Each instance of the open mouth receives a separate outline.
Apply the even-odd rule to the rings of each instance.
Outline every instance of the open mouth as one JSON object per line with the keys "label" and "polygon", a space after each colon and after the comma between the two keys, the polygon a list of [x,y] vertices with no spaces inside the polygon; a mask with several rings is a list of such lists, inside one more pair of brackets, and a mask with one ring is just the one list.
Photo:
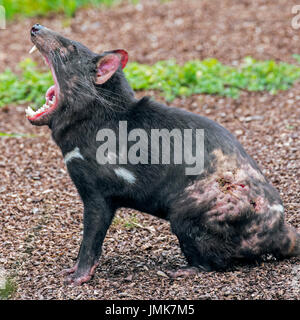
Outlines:
{"label": "open mouth", "polygon": [[[30,106],[25,110],[27,118],[31,121],[35,121],[45,117],[45,116],[50,114],[58,107],[59,90],[60,92],[58,83],[52,63],[51,63],[47,57],[43,55],[44,59],[46,63],[49,67],[51,71],[54,82],[54,85],[50,87],[47,91],[45,95],[45,100],[46,100],[43,106],[36,110],[33,110]],[[34,45],[32,49],[31,49],[29,53],[31,54],[37,50],[38,50],[36,46]]]}

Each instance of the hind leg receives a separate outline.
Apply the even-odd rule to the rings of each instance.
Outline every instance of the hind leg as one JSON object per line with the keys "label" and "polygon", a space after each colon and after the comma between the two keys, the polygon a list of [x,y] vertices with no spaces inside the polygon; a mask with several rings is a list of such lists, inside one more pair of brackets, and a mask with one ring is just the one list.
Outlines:
{"label": "hind leg", "polygon": [[171,276],[182,276],[195,274],[195,270],[209,271],[216,270],[223,270],[227,269],[231,262],[232,251],[229,245],[222,239],[221,239],[216,235],[211,234],[202,228],[199,228],[197,225],[193,226],[188,223],[188,225],[175,223],[172,225],[171,221],[172,230],[178,238],[182,251],[186,258],[189,265],[189,269],[181,269],[171,274]]}
{"label": "hind leg", "polygon": [[217,270],[223,270],[227,269],[230,263],[231,259],[231,249],[220,239],[217,236],[211,235],[208,233],[203,232],[194,239],[190,239],[182,238],[180,240],[182,250],[185,255],[188,262],[191,266],[194,266],[206,271]]}
{"label": "hind leg", "polygon": [[[185,235],[177,235],[181,249],[188,263],[188,266],[168,273],[171,278],[183,277],[187,277],[195,275],[200,271],[211,271],[215,269],[220,269],[216,267],[215,261],[212,262],[210,250],[212,249],[207,246],[207,242],[197,240],[190,238]],[[206,237],[202,237],[203,239]]]}

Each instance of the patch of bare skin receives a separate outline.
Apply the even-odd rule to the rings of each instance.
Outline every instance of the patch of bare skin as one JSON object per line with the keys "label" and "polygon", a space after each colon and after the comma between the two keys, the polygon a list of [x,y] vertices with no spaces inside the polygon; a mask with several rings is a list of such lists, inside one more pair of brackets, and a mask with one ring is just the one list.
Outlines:
{"label": "patch of bare skin", "polygon": [[[200,180],[186,188],[185,191],[196,200],[198,204],[208,203],[212,202],[213,204],[210,210],[206,213],[210,219],[216,219],[219,221],[234,219],[245,209],[251,209],[258,213],[263,213],[268,210],[269,202],[263,197],[258,194],[264,195],[262,187],[259,193],[252,191],[251,186],[254,181],[262,184],[266,182],[265,178],[259,171],[255,169],[241,157],[238,158],[237,154],[231,155],[224,155],[222,151],[218,149],[213,152],[216,160],[215,166],[216,170],[214,173],[205,179]],[[200,193],[199,190],[204,190],[204,193]]]}
{"label": "patch of bare skin", "polygon": [[264,211],[267,212],[266,217],[262,222],[254,221],[245,229],[245,238],[248,234],[249,236],[241,241],[240,248],[241,252],[246,250],[250,250],[254,254],[260,254],[260,251],[263,245],[266,240],[268,241],[268,236],[258,238],[258,234],[263,232],[263,230],[275,230],[276,226],[280,220],[282,215],[281,211],[272,212],[268,211]]}
{"label": "patch of bare skin", "polygon": [[211,207],[204,213],[207,219],[207,223],[212,223],[216,231],[217,223],[234,221],[244,212],[252,212],[262,218],[253,220],[245,230],[245,236],[242,240],[236,252],[235,257],[243,257],[244,252],[250,252],[254,255],[259,255],[264,248],[272,241],[268,235],[261,237],[257,236],[268,230],[273,230],[280,221],[284,211],[283,206],[279,203],[274,203],[270,204],[268,200],[264,195],[264,187],[267,182],[264,176],[242,157],[237,155],[224,155],[219,149],[214,152],[216,161],[215,166],[216,171],[205,179],[199,180],[186,188],[185,190],[190,197],[194,198],[198,205],[208,204]]}
{"label": "patch of bare skin", "polygon": [[247,239],[243,239],[240,245],[240,249],[241,251],[250,250],[252,254],[257,255],[261,254],[260,253],[260,249],[261,247],[260,245],[262,241],[261,242],[258,238],[258,236],[256,232],[251,238]]}

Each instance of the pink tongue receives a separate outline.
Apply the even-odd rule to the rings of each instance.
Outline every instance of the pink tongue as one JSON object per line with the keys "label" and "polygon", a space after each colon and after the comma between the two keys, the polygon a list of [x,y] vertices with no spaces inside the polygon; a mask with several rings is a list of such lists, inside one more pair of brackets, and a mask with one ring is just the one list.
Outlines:
{"label": "pink tongue", "polygon": [[46,94],[46,98],[47,98],[51,99],[55,93],[55,85],[51,86],[47,91]]}

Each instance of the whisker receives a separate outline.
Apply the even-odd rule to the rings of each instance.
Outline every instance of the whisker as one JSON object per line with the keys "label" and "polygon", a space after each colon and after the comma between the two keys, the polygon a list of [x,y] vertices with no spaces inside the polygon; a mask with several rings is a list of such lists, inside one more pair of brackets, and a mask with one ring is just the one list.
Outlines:
{"label": "whisker", "polygon": [[76,92],[82,96],[86,96],[86,97],[95,99],[101,103],[105,108],[111,110],[109,111],[113,111],[116,110],[112,107],[118,106],[117,105],[108,100],[101,96],[96,93],[98,92],[92,91],[89,87],[89,90],[82,90],[87,88],[86,87],[85,85],[84,88],[73,87],[73,91]]}
{"label": "whisker", "polygon": [[[81,81],[83,80],[78,80],[77,83],[82,85],[82,88],[87,91],[90,92],[89,96],[92,97],[94,96],[97,100],[103,103],[104,102],[103,100],[111,106],[117,107],[119,109],[125,109],[125,107],[120,105],[124,100],[117,97],[120,97],[122,96],[118,94],[116,98],[110,93],[114,93],[112,91],[105,89],[101,88],[101,92],[100,93],[95,90],[95,89],[91,91],[91,89],[88,85],[87,87],[87,82]],[[117,111],[116,109],[113,110]],[[79,90],[76,91],[79,92]]]}
{"label": "whisker", "polygon": [[114,92],[110,90],[105,88],[101,88],[101,91],[104,91],[112,95],[117,96],[122,98],[124,97],[120,94]]}

